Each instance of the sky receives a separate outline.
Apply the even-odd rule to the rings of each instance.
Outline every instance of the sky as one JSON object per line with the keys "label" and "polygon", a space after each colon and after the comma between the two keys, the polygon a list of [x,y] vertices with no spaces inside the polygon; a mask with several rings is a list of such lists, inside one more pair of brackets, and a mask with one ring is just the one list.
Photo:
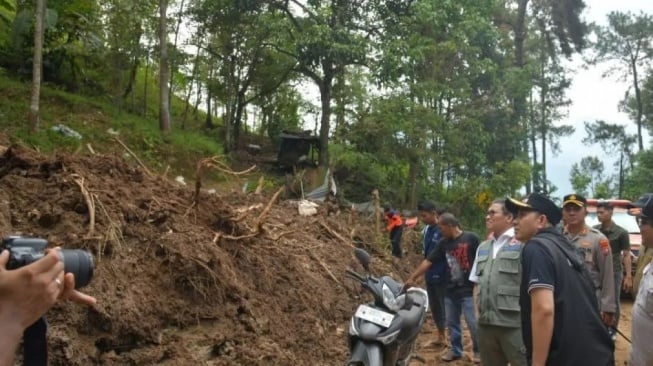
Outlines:
{"label": "sky", "polygon": [[[552,195],[560,196],[570,193],[572,189],[569,179],[569,174],[573,164],[579,162],[583,157],[592,155],[597,156],[605,163],[605,175],[615,174],[616,170],[613,166],[614,159],[609,156],[597,145],[588,146],[583,144],[582,140],[586,135],[583,123],[601,119],[609,123],[623,124],[629,133],[636,133],[636,127],[627,114],[619,111],[619,103],[623,98],[629,86],[627,82],[618,80],[618,76],[602,78],[602,74],[608,69],[609,65],[593,66],[587,69],[581,68],[582,62],[580,56],[575,56],[567,65],[576,70],[572,78],[572,85],[566,94],[572,103],[568,110],[568,116],[557,123],[573,125],[576,130],[574,135],[560,139],[561,153],[556,156],[548,155],[547,168],[548,179],[559,189]],[[624,12],[630,11],[634,13],[644,12],[648,14],[653,14],[653,0],[585,0],[587,7],[585,14],[585,20],[603,25],[607,25],[607,14],[612,11],[617,10]],[[644,144],[646,149],[650,140],[648,134],[644,130]]]}

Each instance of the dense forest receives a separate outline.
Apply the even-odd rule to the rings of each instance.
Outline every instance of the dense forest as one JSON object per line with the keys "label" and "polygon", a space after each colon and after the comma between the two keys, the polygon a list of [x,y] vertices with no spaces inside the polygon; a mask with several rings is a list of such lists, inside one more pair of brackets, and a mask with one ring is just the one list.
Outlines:
{"label": "dense forest", "polygon": [[[275,139],[282,130],[314,129],[321,142],[318,162],[331,168],[347,200],[366,201],[373,189],[379,189],[384,200],[409,209],[425,196],[450,205],[464,218],[478,222],[478,210],[497,196],[535,191],[556,192],[547,175],[547,159],[560,151],[559,139],[574,132],[573,126],[560,124],[571,101],[565,96],[574,75],[565,66],[565,60],[580,54],[588,67],[610,65],[605,77],[623,78],[631,87],[618,108],[627,112],[638,131],[633,136],[613,121],[585,121],[586,144],[599,144],[608,155],[617,157],[615,166],[605,166],[600,156],[575,157],[570,179],[575,190],[592,196],[632,198],[649,189],[653,176],[653,151],[641,138],[653,128],[653,73],[650,67],[653,50],[653,18],[647,14],[612,12],[603,27],[585,21],[583,0],[326,0],[36,0],[0,0],[0,75],[33,84],[28,117],[12,122],[35,134],[43,129],[39,116],[39,90],[42,83],[76,94],[102,97],[131,114],[150,115],[164,138],[192,128],[219,142],[227,155],[239,149],[245,135],[260,135]],[[317,104],[306,95],[307,85],[320,93]],[[189,123],[200,115],[201,125]]]}

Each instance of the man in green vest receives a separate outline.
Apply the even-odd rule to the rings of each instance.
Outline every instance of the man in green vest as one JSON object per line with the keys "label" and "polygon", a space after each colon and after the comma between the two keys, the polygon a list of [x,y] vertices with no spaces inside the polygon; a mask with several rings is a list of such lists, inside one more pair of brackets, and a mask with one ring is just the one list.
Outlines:
{"label": "man in green vest", "polygon": [[521,330],[521,319],[519,297],[521,274],[521,265],[520,261],[522,244],[514,238],[513,215],[505,208],[505,199],[494,200],[486,213],[486,226],[491,235],[490,239],[485,241],[479,246],[469,279],[471,282],[475,283],[474,294],[478,317],[478,335],[480,355],[484,366],[527,366]]}

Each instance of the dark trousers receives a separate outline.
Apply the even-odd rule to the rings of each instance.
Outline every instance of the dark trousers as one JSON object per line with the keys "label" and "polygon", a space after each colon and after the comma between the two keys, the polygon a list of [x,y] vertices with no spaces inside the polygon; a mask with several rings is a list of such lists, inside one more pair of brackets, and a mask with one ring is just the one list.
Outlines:
{"label": "dark trousers", "polygon": [[444,283],[440,284],[426,281],[426,287],[431,313],[433,320],[437,327],[440,332],[444,332],[445,328],[446,315],[445,310],[445,301],[444,301],[446,289],[446,284]]}
{"label": "dark trousers", "polygon": [[392,255],[398,258],[402,258],[403,254],[401,248],[401,239],[403,231],[403,227],[399,226],[397,226],[390,231],[390,238],[392,249]]}

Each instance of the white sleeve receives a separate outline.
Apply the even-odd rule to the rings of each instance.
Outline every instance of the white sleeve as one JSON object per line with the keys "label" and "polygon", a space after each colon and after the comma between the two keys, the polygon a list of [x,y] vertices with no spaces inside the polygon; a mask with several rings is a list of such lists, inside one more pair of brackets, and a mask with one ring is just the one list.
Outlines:
{"label": "white sleeve", "polygon": [[471,269],[469,277],[469,281],[470,281],[477,284],[479,283],[479,278],[476,274],[477,265],[478,259],[478,250],[477,250],[473,265]]}

